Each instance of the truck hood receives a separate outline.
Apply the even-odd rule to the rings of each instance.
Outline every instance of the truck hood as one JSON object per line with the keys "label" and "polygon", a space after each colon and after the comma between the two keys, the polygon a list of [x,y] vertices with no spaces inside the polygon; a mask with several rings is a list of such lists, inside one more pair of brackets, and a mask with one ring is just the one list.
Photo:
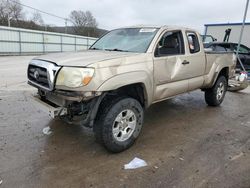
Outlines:
{"label": "truck hood", "polygon": [[139,53],[125,52],[110,51],[90,50],[86,50],[88,51],[73,52],[57,53],[44,55],[34,58],[34,59],[52,62],[55,63],[60,66],[82,66],[84,67],[89,65],[95,63],[108,60],[121,58],[139,55]]}

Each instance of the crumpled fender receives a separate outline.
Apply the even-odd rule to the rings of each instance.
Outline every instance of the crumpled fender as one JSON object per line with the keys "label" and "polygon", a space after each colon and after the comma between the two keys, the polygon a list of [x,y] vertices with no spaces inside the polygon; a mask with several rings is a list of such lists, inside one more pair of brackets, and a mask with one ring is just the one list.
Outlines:
{"label": "crumpled fender", "polygon": [[206,75],[205,79],[205,83],[206,87],[212,87],[215,83],[217,79],[219,74],[223,68],[227,68],[229,67],[220,65],[216,64],[213,64],[212,69],[211,67],[210,71],[208,75]]}
{"label": "crumpled fender", "polygon": [[151,80],[152,76],[150,78],[150,76],[147,72],[143,71],[135,71],[131,72],[127,72],[120,74],[114,76],[108,79],[104,82],[98,87],[97,91],[110,91],[115,90],[121,87],[129,85],[138,83],[142,83],[144,87],[144,94],[146,98],[147,102],[147,105],[150,105],[152,103],[153,95],[153,89],[154,91],[153,84],[153,80]]}
{"label": "crumpled fender", "polygon": [[233,70],[232,68],[235,63],[235,58],[233,53],[231,54],[232,56],[227,55],[230,53],[226,53],[228,54],[223,54],[215,59],[211,68],[210,69],[208,74],[206,75],[205,76],[204,88],[211,88],[215,83],[220,73],[224,68],[228,68],[229,72],[228,71],[229,77],[233,74]]}

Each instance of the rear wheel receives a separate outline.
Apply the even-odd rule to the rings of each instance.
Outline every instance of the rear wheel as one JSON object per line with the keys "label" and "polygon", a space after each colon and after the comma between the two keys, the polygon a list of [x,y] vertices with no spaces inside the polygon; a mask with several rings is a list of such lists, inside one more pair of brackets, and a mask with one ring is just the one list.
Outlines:
{"label": "rear wheel", "polygon": [[223,102],[227,89],[228,85],[227,78],[226,80],[225,76],[220,76],[217,80],[216,82],[212,88],[205,91],[205,99],[206,103],[210,106],[218,106]]}
{"label": "rear wheel", "polygon": [[142,107],[140,103],[136,100],[132,98],[126,97],[122,97],[124,98],[119,98],[114,100],[110,103],[106,102],[101,106],[102,110],[101,110],[96,122],[94,126],[94,132],[96,137],[98,141],[104,145],[106,149],[112,152],[120,152],[125,150],[131,146],[135,141],[137,137],[138,137],[142,127],[143,121],[144,112]]}

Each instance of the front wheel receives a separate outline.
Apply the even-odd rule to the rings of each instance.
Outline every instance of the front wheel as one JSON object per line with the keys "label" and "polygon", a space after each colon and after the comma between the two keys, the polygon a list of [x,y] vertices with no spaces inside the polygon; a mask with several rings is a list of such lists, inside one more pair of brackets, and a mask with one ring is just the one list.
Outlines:
{"label": "front wheel", "polygon": [[96,123],[94,126],[94,130],[97,140],[101,142],[106,148],[108,150],[112,152],[120,152],[125,150],[131,146],[135,141],[139,134],[141,130],[143,122],[144,111],[140,103],[136,100],[132,98],[126,97],[125,98],[115,99],[110,103],[106,103],[101,106],[102,108],[101,113],[98,118]]}
{"label": "front wheel", "polygon": [[205,91],[205,99],[206,103],[210,106],[218,106],[223,102],[227,89],[228,85],[227,78],[226,80],[225,76],[220,76],[217,80],[213,87]]}

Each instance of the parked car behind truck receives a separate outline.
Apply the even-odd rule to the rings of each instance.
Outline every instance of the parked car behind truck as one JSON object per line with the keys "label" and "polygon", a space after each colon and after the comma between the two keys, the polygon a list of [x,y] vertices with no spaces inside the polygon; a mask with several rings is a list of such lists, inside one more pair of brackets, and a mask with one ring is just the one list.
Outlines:
{"label": "parked car behind truck", "polygon": [[[238,45],[237,43],[227,42],[212,42],[210,43],[205,43],[204,46],[206,48],[210,48],[215,51],[219,52],[223,52],[227,51],[228,52],[232,52],[236,53]],[[246,46],[241,44],[239,50],[239,57],[245,69],[248,73],[249,77],[250,75],[250,48],[249,48]],[[239,62],[238,62],[236,66],[236,68],[241,70],[242,72],[242,68]]]}
{"label": "parked car behind truck", "polygon": [[38,95],[34,97],[38,105],[53,117],[60,117],[69,121],[79,121],[83,125],[93,128],[97,141],[104,145],[109,151],[116,152],[120,152],[130,147],[135,141],[139,135],[143,126],[144,112],[147,108],[153,104],[170,98],[177,95],[198,89],[204,90],[206,103],[210,106],[217,106],[221,104],[227,91],[227,85],[229,77],[233,76],[236,61],[233,53],[225,53],[204,52],[202,41],[199,34],[194,30],[186,28],[165,26],[161,27],[143,27],[139,26],[119,29],[111,31],[98,40],[90,49],[86,51],[51,54],[46,55],[35,58],[31,61],[28,67],[28,83],[38,89]]}

